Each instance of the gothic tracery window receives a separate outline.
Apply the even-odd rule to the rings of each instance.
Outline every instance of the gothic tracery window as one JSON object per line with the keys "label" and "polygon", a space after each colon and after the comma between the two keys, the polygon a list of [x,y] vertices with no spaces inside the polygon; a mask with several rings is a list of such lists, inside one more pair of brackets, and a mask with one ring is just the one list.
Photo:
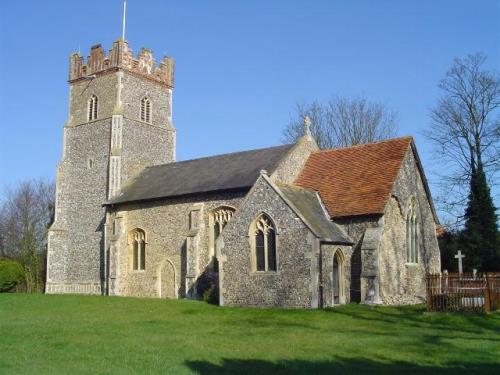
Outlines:
{"label": "gothic tracery window", "polygon": [[213,266],[213,270],[218,273],[218,261],[217,257],[218,255],[217,242],[224,228],[229,221],[232,217],[235,211],[232,207],[220,207],[212,212],[212,236],[213,250],[212,254]]}
{"label": "gothic tracery window", "polygon": [[255,221],[252,226],[253,246],[254,270],[262,272],[271,271],[277,271],[276,246],[276,232],[275,227],[271,219],[266,214],[261,214]]}
{"label": "gothic tracery window", "polygon": [[419,234],[419,224],[417,219],[416,210],[416,203],[414,198],[412,198],[408,206],[406,218],[406,249],[407,263],[418,263]]}
{"label": "gothic tracery window", "polygon": [[151,123],[151,103],[149,97],[145,97],[141,99],[141,104],[140,115],[141,121],[148,122],[146,123]]}
{"label": "gothic tracery window", "polygon": [[89,100],[88,103],[88,121],[96,120],[97,119],[98,109],[98,99],[96,95],[92,95]]}
{"label": "gothic tracery window", "polygon": [[134,229],[130,234],[131,255],[132,265],[132,270],[145,270],[146,247],[145,236],[145,232],[140,229]]}

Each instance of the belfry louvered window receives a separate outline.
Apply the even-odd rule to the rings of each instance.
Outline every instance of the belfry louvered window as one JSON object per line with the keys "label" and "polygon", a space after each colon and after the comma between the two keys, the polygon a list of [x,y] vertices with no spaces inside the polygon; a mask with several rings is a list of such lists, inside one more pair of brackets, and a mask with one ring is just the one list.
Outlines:
{"label": "belfry louvered window", "polygon": [[146,123],[151,123],[151,103],[149,99],[150,98],[145,97],[141,99],[141,106],[140,115],[141,121],[148,122]]}
{"label": "belfry louvered window", "polygon": [[89,100],[88,103],[88,121],[96,120],[97,119],[98,111],[98,99],[96,95],[92,95]]}

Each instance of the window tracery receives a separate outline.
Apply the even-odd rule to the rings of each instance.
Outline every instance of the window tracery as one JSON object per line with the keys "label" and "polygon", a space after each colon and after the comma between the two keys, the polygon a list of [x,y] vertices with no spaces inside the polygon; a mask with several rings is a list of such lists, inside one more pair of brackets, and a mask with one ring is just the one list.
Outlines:
{"label": "window tracery", "polygon": [[131,250],[132,266],[132,270],[136,271],[137,270],[145,270],[145,266],[146,252],[145,232],[140,229],[134,229],[130,234]]}
{"label": "window tracery", "polygon": [[419,225],[416,213],[416,202],[414,198],[412,198],[409,203],[406,218],[406,247],[407,263],[418,263],[419,234]]}
{"label": "window tracery", "polygon": [[211,225],[212,233],[212,254],[213,268],[214,272],[218,272],[218,261],[217,257],[218,255],[217,242],[223,230],[226,225],[231,219],[235,211],[232,207],[219,207],[212,212],[211,217],[212,227]]}
{"label": "window tracery", "polygon": [[260,272],[273,271],[277,271],[276,246],[276,232],[275,227],[271,219],[265,214],[261,214],[255,221],[253,225],[253,246],[254,266],[254,270]]}

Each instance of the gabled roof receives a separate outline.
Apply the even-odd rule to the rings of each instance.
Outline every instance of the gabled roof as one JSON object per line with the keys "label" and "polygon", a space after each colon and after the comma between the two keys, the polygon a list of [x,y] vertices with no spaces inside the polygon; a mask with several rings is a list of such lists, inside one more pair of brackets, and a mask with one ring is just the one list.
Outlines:
{"label": "gabled roof", "polygon": [[[403,137],[375,143],[343,148],[319,151],[311,154],[303,169],[294,183],[310,190],[318,191],[328,211],[332,218],[363,215],[382,214],[406,154],[413,143],[412,137]],[[424,184],[428,190],[424,175],[422,174]],[[418,154],[416,158],[418,164]]]}
{"label": "gabled roof", "polygon": [[266,170],[271,174],[275,169],[282,158],[291,150],[294,144],[282,146],[246,151],[171,163],[146,168],[135,177],[132,181],[122,188],[121,194],[108,201],[105,205],[109,205],[173,197],[212,192],[249,189],[255,182],[261,170]]}
{"label": "gabled roof", "polygon": [[336,224],[330,221],[317,193],[300,187],[288,184],[276,183],[276,185],[283,195],[285,199],[292,209],[302,218],[304,222],[312,231],[315,235],[325,241],[340,244],[353,244],[352,239]]}

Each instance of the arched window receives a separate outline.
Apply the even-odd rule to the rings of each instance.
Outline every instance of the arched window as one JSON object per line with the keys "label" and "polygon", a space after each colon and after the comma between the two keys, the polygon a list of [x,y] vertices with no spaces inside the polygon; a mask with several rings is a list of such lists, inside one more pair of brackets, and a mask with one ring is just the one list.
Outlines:
{"label": "arched window", "polygon": [[213,271],[218,273],[218,261],[217,257],[218,255],[217,242],[224,228],[228,222],[232,217],[235,211],[233,207],[220,207],[212,211],[210,219],[211,231],[211,237],[210,241],[211,245],[211,261],[213,261]]}
{"label": "arched window", "polygon": [[344,298],[344,257],[341,249],[337,249],[334,254],[333,261],[333,265],[331,277],[332,285],[332,305],[336,305],[344,303],[345,299]]}
{"label": "arched window", "polygon": [[251,233],[252,235],[253,249],[253,256],[254,270],[262,272],[271,271],[277,271],[276,246],[276,232],[275,227],[271,219],[266,214],[261,214],[252,225]]}
{"label": "arched window", "polygon": [[141,99],[141,106],[140,115],[141,121],[148,122],[146,123],[151,123],[151,103],[149,97],[145,97]]}
{"label": "arched window", "polygon": [[131,260],[132,270],[145,270],[146,249],[145,234],[143,230],[139,229],[135,229],[130,232],[129,238],[129,242],[131,247]]}
{"label": "arched window", "polygon": [[418,263],[419,234],[419,226],[416,213],[416,203],[414,198],[412,198],[409,203],[406,218],[406,247],[407,263]]}
{"label": "arched window", "polygon": [[98,111],[98,99],[96,95],[92,95],[89,100],[88,103],[88,121],[96,120],[97,119]]}

